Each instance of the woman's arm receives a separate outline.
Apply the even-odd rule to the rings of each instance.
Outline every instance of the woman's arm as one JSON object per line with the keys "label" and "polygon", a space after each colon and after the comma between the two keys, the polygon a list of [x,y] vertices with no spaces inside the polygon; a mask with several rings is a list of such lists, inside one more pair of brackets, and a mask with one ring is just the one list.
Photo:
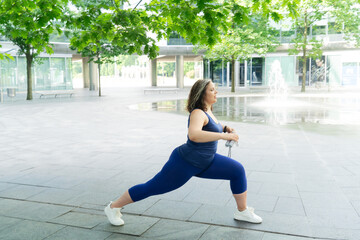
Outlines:
{"label": "woman's arm", "polygon": [[[223,132],[225,132],[230,133],[235,132],[233,128],[230,127],[225,125],[225,126],[221,124],[222,126]],[[226,129],[223,128],[227,127],[226,128]]]}
{"label": "woman's arm", "polygon": [[206,115],[203,111],[197,109],[193,111],[192,112],[190,116],[190,122],[188,132],[189,139],[192,141],[201,143],[202,142],[207,142],[216,141],[221,139],[226,140],[233,140],[238,141],[238,135],[234,133],[221,133],[205,131],[202,130],[203,126],[208,123],[208,119]]}

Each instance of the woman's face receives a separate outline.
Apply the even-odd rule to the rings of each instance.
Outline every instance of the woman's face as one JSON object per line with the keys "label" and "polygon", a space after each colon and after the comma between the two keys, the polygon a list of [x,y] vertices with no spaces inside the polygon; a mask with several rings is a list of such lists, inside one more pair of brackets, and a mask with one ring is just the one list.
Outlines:
{"label": "woman's face", "polygon": [[207,85],[204,98],[205,103],[209,104],[210,105],[214,104],[214,102],[215,104],[217,100],[216,98],[217,90],[216,92],[215,86],[212,81]]}

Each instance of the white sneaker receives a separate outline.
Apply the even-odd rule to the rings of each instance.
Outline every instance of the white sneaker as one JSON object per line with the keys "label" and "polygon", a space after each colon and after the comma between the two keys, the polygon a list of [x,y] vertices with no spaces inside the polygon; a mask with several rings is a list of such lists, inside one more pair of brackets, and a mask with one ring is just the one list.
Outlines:
{"label": "white sneaker", "polygon": [[112,203],[111,201],[106,208],[105,207],[104,211],[109,221],[112,225],[119,226],[124,225],[124,221],[121,218],[122,215],[120,211],[121,208],[112,208],[110,207]]}
{"label": "white sneaker", "polygon": [[262,222],[262,218],[258,216],[253,212],[253,208],[248,208],[245,210],[240,212],[239,210],[236,211],[234,215],[234,219],[241,221],[244,221],[254,223],[260,223]]}
{"label": "white sneaker", "polygon": [[255,209],[252,207],[247,206],[247,209],[252,212],[253,212],[253,214]]}

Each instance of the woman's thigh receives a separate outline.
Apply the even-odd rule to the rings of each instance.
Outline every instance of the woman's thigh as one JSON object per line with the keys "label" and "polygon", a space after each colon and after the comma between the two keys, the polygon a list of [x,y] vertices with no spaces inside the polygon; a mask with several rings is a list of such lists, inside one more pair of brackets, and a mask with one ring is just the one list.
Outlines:
{"label": "woman's thigh", "polygon": [[195,176],[202,178],[219,179],[230,180],[234,178],[238,178],[240,174],[241,175],[245,174],[244,166],[243,168],[242,164],[235,160],[225,156],[216,153],[213,161],[209,168],[204,171],[198,175]]}
{"label": "woman's thigh", "polygon": [[189,179],[200,171],[199,169],[191,165],[181,158],[176,148],[172,153],[168,161],[158,173],[151,179],[145,183],[134,186],[131,188],[129,190],[130,195],[134,201],[140,200],[152,195],[162,194],[176,189],[180,187],[186,183]]}
{"label": "woman's thigh", "polygon": [[230,180],[230,187],[233,194],[241,194],[247,190],[247,181],[244,166],[243,168],[242,164],[228,157],[220,155],[221,154],[216,154],[212,163],[209,168],[204,171],[196,176],[201,178],[218,179]]}

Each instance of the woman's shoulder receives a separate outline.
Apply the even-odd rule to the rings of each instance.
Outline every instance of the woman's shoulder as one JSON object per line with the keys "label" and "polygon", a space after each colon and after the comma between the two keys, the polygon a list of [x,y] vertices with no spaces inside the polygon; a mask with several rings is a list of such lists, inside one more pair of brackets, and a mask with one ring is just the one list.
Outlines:
{"label": "woman's shoulder", "polygon": [[194,109],[190,114],[189,118],[190,117],[192,119],[196,118],[198,119],[200,118],[206,121],[207,117],[206,113],[203,110],[199,109]]}
{"label": "woman's shoulder", "polygon": [[193,110],[190,114],[191,115],[207,115],[204,113],[206,112],[201,109],[197,108]]}

